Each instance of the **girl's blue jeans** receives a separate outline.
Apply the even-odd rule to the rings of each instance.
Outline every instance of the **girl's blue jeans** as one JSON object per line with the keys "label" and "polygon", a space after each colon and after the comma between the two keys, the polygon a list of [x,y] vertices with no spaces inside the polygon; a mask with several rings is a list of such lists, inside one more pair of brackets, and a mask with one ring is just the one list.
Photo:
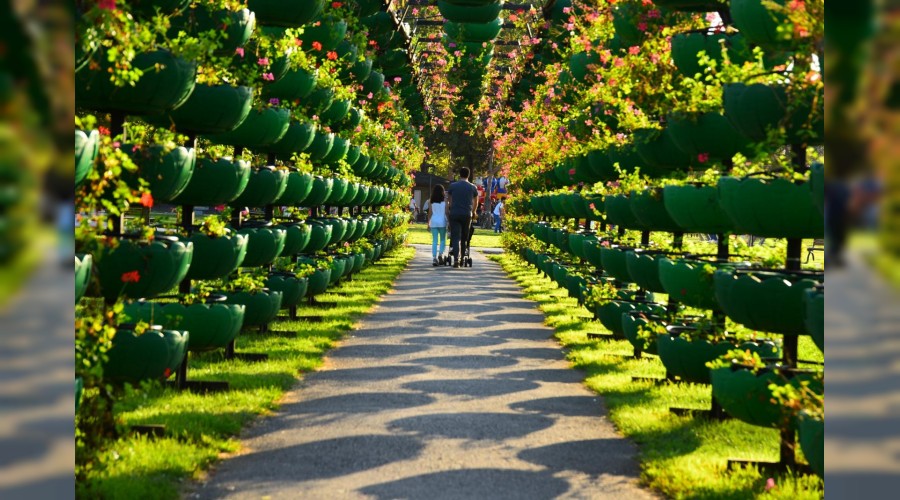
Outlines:
{"label": "girl's blue jeans", "polygon": [[[447,227],[431,227],[432,237],[432,249],[433,259],[436,259],[439,254],[444,255],[446,246]],[[438,240],[440,240],[440,252],[438,252]]]}

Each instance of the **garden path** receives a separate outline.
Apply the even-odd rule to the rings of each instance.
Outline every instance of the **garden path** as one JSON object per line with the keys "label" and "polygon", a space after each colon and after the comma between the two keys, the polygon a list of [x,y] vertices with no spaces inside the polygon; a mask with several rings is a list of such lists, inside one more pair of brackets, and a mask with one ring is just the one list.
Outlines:
{"label": "garden path", "polygon": [[835,498],[886,498],[890,491],[900,491],[900,337],[897,332],[900,321],[900,295],[870,269],[858,251],[850,251],[847,256],[847,267],[828,270],[826,292],[826,431],[825,438],[826,482],[829,494]]}
{"label": "garden path", "polygon": [[389,295],[328,358],[322,370],[308,375],[286,397],[279,411],[271,418],[262,419],[245,433],[242,453],[223,462],[190,497],[209,498],[511,498],[649,498],[653,495],[637,486],[636,446],[619,435],[607,418],[603,401],[582,385],[583,373],[571,369],[541,314],[499,266],[475,251],[473,269],[432,268],[429,248],[422,246]]}

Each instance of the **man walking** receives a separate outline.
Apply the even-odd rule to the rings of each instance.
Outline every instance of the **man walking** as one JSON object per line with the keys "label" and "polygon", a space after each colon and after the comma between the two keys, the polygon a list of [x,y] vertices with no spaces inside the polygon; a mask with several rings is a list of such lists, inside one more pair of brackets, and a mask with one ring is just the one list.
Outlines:
{"label": "man walking", "polygon": [[458,269],[460,257],[466,255],[466,249],[471,222],[475,214],[475,201],[478,195],[477,187],[468,181],[470,173],[468,168],[462,167],[459,173],[459,180],[451,184],[448,190],[448,209],[451,238],[450,254],[452,258],[453,267]]}
{"label": "man walking", "polygon": [[493,212],[494,222],[495,223],[494,228],[494,233],[501,233],[502,224],[502,220],[504,213],[504,204],[502,200],[498,200],[498,202],[494,208]]}

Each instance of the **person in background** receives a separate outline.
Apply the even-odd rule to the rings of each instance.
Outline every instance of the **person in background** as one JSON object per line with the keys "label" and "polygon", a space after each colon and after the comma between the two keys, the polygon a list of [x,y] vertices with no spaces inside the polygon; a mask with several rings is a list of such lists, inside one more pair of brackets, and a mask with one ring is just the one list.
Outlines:
{"label": "person in background", "polygon": [[[435,185],[431,197],[426,201],[427,211],[427,220],[428,228],[432,234],[432,244],[433,266],[438,266],[439,262],[438,258],[439,254],[443,258],[446,247],[446,241],[448,220],[447,211],[447,204],[445,201],[445,192],[442,185]],[[440,243],[440,248],[438,251],[438,243]]]}
{"label": "person in background", "polygon": [[451,252],[453,268],[459,268],[459,258],[466,253],[464,248],[467,244],[470,226],[476,211],[476,201],[478,194],[477,187],[468,180],[470,172],[468,168],[464,167],[460,169],[458,180],[450,185],[447,191],[448,195],[448,218],[451,236]]}
{"label": "person in background", "polygon": [[501,233],[501,227],[502,219],[505,213],[505,208],[502,199],[498,201],[493,210],[494,226],[494,233]]}
{"label": "person in background", "polygon": [[[431,198],[426,198],[422,206],[422,213],[426,214],[426,218],[429,211],[431,203]],[[426,221],[427,223],[427,218]]]}
{"label": "person in background", "polygon": [[411,215],[411,222],[415,222],[417,217],[418,211],[418,206],[416,202],[415,198],[411,198],[409,206],[410,211]]}

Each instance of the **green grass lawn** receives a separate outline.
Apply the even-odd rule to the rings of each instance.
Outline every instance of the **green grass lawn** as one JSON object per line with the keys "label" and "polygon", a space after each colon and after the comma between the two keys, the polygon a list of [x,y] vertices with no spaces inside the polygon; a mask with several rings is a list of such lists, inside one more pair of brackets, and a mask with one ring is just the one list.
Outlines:
{"label": "green grass lawn", "polygon": [[163,438],[149,438],[127,435],[110,444],[94,469],[88,472],[86,482],[79,483],[77,493],[80,498],[132,499],[176,498],[189,480],[201,477],[206,469],[223,454],[237,451],[240,445],[237,435],[250,420],[277,409],[279,399],[303,374],[321,367],[323,357],[391,287],[393,282],[414,255],[413,248],[401,247],[345,283],[321,296],[320,300],[337,302],[336,307],[314,309],[302,306],[297,314],[326,316],[322,323],[283,321],[271,325],[272,333],[242,332],[237,341],[236,351],[268,353],[268,361],[254,363],[224,360],[221,351],[191,357],[188,379],[226,381],[231,384],[231,391],[206,395],[179,392],[156,385],[143,391],[129,391],[118,401],[117,415],[125,425],[162,424],[167,427]]}
{"label": "green grass lawn", "polygon": [[[532,266],[514,255],[492,256],[524,289],[526,297],[537,302],[546,316],[546,323],[556,330],[556,335],[574,366],[586,371],[586,385],[603,396],[611,419],[620,431],[639,445],[643,484],[671,498],[733,499],[755,498],[806,499],[823,498],[823,483],[818,477],[787,474],[774,476],[776,487],[766,492],[767,475],[754,468],[739,470],[726,468],[728,459],[778,461],[779,431],[753,426],[736,420],[710,421],[694,417],[677,416],[669,412],[669,407],[709,408],[712,399],[709,386],[689,384],[633,382],[631,377],[665,377],[665,368],[655,355],[633,360],[631,344],[624,340],[591,340],[586,333],[606,331],[601,324],[592,320],[591,314]],[[809,337],[800,336],[799,359],[821,361],[823,357]]]}
{"label": "green grass lawn", "polygon": [[[502,248],[501,235],[490,230],[484,229],[477,229],[472,239],[472,248]],[[425,224],[410,224],[409,229],[408,244],[421,244],[432,245],[432,236],[430,231],[428,231]],[[449,232],[448,230],[447,240],[447,244],[449,248]]]}

